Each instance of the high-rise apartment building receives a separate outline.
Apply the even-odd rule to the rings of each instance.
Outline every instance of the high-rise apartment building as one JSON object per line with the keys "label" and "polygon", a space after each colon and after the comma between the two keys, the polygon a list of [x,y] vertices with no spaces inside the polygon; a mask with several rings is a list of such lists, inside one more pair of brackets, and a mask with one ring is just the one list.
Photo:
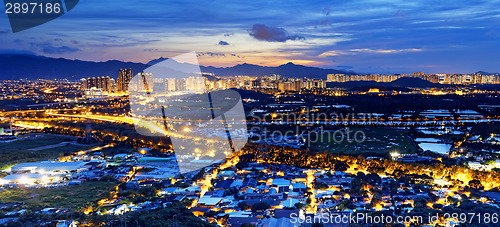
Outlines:
{"label": "high-rise apartment building", "polygon": [[122,92],[128,91],[128,85],[132,79],[133,77],[133,73],[132,69],[120,69],[119,71],[119,75],[117,81],[117,91]]}
{"label": "high-rise apartment building", "polygon": [[104,77],[104,76],[100,77],[94,77],[84,78],[80,80],[82,90],[89,90],[93,88],[97,89],[101,89],[104,92],[110,93],[114,91],[114,86],[115,80],[110,78],[109,76]]}

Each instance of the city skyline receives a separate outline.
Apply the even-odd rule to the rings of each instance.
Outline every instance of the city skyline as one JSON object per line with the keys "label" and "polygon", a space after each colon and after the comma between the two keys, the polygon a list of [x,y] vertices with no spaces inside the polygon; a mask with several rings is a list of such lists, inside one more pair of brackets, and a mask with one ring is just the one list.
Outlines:
{"label": "city skyline", "polygon": [[[254,2],[245,4],[217,2],[169,2],[168,7],[157,7],[162,4],[156,1],[116,4],[104,2],[94,5],[89,2],[81,2],[67,15],[35,28],[14,34],[10,31],[6,15],[0,22],[1,26],[5,28],[0,36],[0,53],[13,52],[31,52],[38,55],[95,61],[119,60],[145,63],[160,56],[169,57],[191,51],[197,51],[201,65],[224,67],[245,63],[269,66],[276,66],[290,62],[303,65],[354,71],[360,73],[408,73],[422,71],[430,73],[468,73],[480,71],[493,72],[500,71],[496,63],[499,54],[497,42],[500,25],[498,3],[491,1],[458,1],[406,3],[402,1],[388,3],[370,0],[359,3],[337,3],[333,4],[289,2],[282,4],[270,2]],[[108,10],[102,11],[102,6]]]}

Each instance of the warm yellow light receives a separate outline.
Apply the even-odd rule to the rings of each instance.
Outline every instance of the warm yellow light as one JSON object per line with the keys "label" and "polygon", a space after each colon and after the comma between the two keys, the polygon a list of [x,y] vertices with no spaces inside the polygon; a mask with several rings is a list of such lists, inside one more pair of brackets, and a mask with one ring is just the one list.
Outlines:
{"label": "warm yellow light", "polygon": [[88,215],[89,213],[93,212],[93,208],[92,207],[87,207],[84,211],[83,210],[84,214]]}
{"label": "warm yellow light", "polygon": [[24,176],[20,178],[19,181],[20,184],[29,184],[31,182],[30,179]]}

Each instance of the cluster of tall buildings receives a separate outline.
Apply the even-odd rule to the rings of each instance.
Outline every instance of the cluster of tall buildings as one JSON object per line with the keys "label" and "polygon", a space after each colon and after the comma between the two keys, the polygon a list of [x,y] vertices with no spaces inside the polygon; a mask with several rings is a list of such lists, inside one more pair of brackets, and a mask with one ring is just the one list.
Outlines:
{"label": "cluster of tall buildings", "polygon": [[161,92],[184,91],[217,90],[234,88],[275,92],[282,92],[308,90],[322,89],[326,88],[326,82],[372,81],[381,82],[391,82],[403,77],[408,77],[419,78],[433,83],[450,84],[500,84],[500,75],[482,75],[481,73],[467,74],[426,74],[422,72],[416,72],[409,74],[379,75],[380,74],[368,75],[328,74],[326,80],[307,78],[283,78],[279,75],[266,76],[260,77],[241,76],[227,77],[216,77],[212,74],[203,72],[203,76],[192,76],[185,78],[155,78],[153,74],[149,73],[138,73],[135,78],[132,69],[120,69],[116,81],[108,76],[81,79],[81,87],[85,94],[89,96],[124,92],[128,92],[129,88],[136,91],[148,91]]}
{"label": "cluster of tall buildings", "polygon": [[326,83],[324,80],[304,79],[305,80],[299,79],[292,79],[286,81],[282,80],[278,81],[277,86],[277,90],[282,91],[280,92],[291,91],[299,91],[303,89],[309,90],[314,89],[322,89],[326,88]]}
{"label": "cluster of tall buildings", "polygon": [[136,79],[134,79],[130,85],[130,89],[134,91],[149,91],[149,92],[153,91],[156,93],[168,92],[181,91],[197,91],[205,89],[205,81],[203,77],[199,76],[193,76],[186,78],[155,78],[153,74],[149,73],[141,73],[136,75]]}
{"label": "cluster of tall buildings", "polygon": [[117,87],[116,91],[119,92],[124,92],[128,91],[128,85],[132,80],[134,76],[133,73],[132,69],[120,69],[119,71],[119,75],[117,81]]}
{"label": "cluster of tall buildings", "polygon": [[247,89],[259,90],[260,89],[269,89],[276,90],[281,92],[294,91],[300,91],[304,89],[308,90],[315,89],[321,89],[326,88],[326,81],[320,79],[304,78],[305,79],[299,78],[282,78],[278,75],[274,75],[272,76],[266,76],[253,80],[250,87],[247,87]]}
{"label": "cluster of tall buildings", "polygon": [[235,88],[244,89],[251,86],[252,82],[253,81],[257,79],[257,77],[244,76],[224,77],[214,77],[214,74],[210,73],[202,73],[205,78],[205,85],[208,90],[215,90],[226,89]]}
{"label": "cluster of tall buildings", "polygon": [[336,74],[327,74],[327,82],[338,82],[361,81],[391,82],[403,77],[411,77],[418,78],[429,81],[433,83],[450,84],[496,84],[500,83],[500,75],[482,75],[481,73],[467,74],[426,74],[422,72],[415,72],[411,74],[377,75],[379,74],[371,75],[358,75]]}
{"label": "cluster of tall buildings", "polygon": [[132,69],[119,69],[119,76],[117,80],[113,79],[108,76],[94,77],[84,78],[80,80],[80,86],[81,90],[84,90],[86,96],[91,97],[101,96],[104,94],[109,94],[117,92],[124,92],[128,90],[128,85],[133,77],[133,73]]}
{"label": "cluster of tall buildings", "polygon": [[483,75],[480,73],[475,73],[473,74],[436,74],[438,75],[440,79],[439,83],[450,84],[499,84],[500,82],[500,75]]}
{"label": "cluster of tall buildings", "polygon": [[273,75],[271,76],[256,77],[242,76],[218,78],[214,80],[207,81],[207,88],[211,90],[222,89],[237,88],[251,90],[265,90],[285,92],[290,91],[300,91],[304,89],[310,90],[313,89],[321,89],[326,88],[326,81],[319,79],[303,78],[283,78],[279,75]]}
{"label": "cluster of tall buildings", "polygon": [[104,76],[100,77],[93,77],[85,78],[80,80],[81,84],[81,89],[84,90],[89,90],[93,88],[95,89],[99,89],[104,92],[112,93],[114,91],[115,87],[115,80],[111,78],[108,76]]}

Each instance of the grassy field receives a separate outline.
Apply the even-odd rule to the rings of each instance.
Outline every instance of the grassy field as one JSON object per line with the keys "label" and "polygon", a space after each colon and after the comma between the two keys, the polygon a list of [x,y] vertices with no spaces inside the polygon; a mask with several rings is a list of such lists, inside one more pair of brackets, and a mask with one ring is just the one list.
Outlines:
{"label": "grassy field", "polygon": [[[330,131],[323,132],[317,141],[318,142],[311,142],[310,147],[312,150],[319,151],[328,151],[333,153],[354,155],[377,156],[388,156],[390,152],[409,153],[414,153],[417,151],[413,146],[410,139],[406,135],[407,131],[403,130],[388,128],[349,128],[350,140],[347,137],[347,132],[344,130],[340,132]],[[354,140],[354,135],[356,135],[356,140]]]}
{"label": "grassy field", "polygon": [[62,156],[66,153],[71,153],[91,148],[94,146],[82,146],[70,144],[65,145],[48,149],[38,150],[34,151],[29,149],[34,149],[46,146],[58,144],[62,142],[69,142],[73,140],[67,136],[47,135],[41,135],[37,136],[25,136],[26,138],[22,137],[16,141],[5,143],[0,143],[0,171],[16,164],[26,162],[32,162],[56,158]]}
{"label": "grassy field", "polygon": [[97,181],[88,181],[78,185],[73,185],[56,188],[39,188],[35,189],[23,188],[17,188],[0,191],[0,202],[24,202],[23,208],[35,211],[45,208],[70,208],[80,210],[96,204],[98,200],[102,198],[111,191],[115,189],[113,188],[118,184],[117,182]]}

